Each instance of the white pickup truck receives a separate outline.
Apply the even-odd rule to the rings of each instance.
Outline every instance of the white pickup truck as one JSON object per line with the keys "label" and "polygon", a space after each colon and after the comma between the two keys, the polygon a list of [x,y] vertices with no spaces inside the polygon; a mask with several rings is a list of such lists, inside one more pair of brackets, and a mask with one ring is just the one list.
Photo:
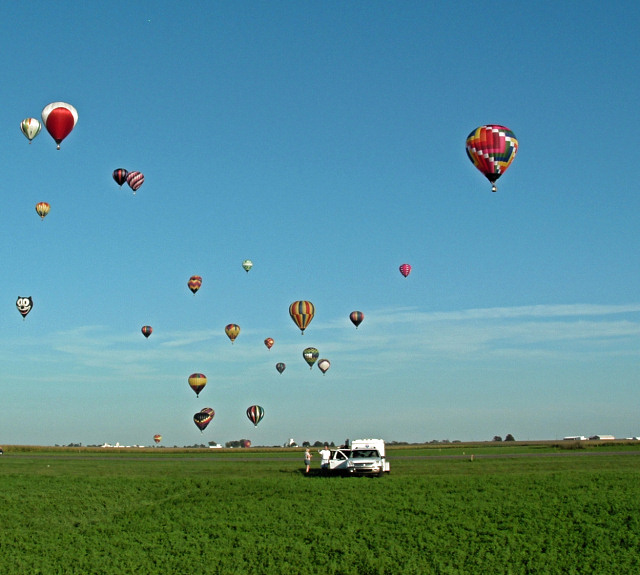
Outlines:
{"label": "white pickup truck", "polygon": [[355,475],[371,475],[381,477],[385,472],[390,473],[390,465],[385,456],[385,445],[383,439],[358,439],[343,447],[331,450],[331,456],[329,462],[329,471],[336,474]]}

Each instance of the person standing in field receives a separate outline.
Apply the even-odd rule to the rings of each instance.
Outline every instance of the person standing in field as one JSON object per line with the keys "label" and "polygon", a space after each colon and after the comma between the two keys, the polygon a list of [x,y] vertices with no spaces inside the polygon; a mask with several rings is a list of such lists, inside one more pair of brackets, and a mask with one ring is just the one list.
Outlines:
{"label": "person standing in field", "polygon": [[318,452],[321,457],[321,470],[324,472],[328,471],[329,466],[329,462],[331,454],[327,444],[325,444],[323,449]]}
{"label": "person standing in field", "polygon": [[307,448],[304,455],[304,463],[306,467],[305,473],[309,474],[310,468],[312,455],[311,454],[309,448]]}

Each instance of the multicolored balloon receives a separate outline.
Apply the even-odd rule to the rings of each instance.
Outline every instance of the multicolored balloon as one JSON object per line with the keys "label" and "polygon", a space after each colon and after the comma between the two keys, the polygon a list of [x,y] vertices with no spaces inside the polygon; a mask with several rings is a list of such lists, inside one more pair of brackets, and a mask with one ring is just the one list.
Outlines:
{"label": "multicolored balloon", "polygon": [[16,301],[16,306],[20,314],[21,314],[24,320],[31,310],[33,306],[33,301],[31,296],[29,297],[18,297]]}
{"label": "multicolored balloon", "polygon": [[193,419],[195,424],[202,433],[212,420],[214,416],[214,414],[206,412],[203,410],[194,414]]}
{"label": "multicolored balloon", "polygon": [[252,261],[247,259],[248,260],[244,260],[242,264],[243,269],[247,272],[249,272],[253,266],[253,265]]}
{"label": "multicolored balloon", "polygon": [[247,408],[246,412],[247,416],[252,423],[257,426],[264,416],[264,409],[258,405],[254,405]]}
{"label": "multicolored balloon", "polygon": [[143,326],[141,329],[142,334],[147,338],[152,334],[153,330],[151,326]]}
{"label": "multicolored balloon", "polygon": [[162,435],[158,434],[157,434],[153,436],[153,439],[156,444],[158,444],[160,443],[162,439]]}
{"label": "multicolored balloon", "polygon": [[352,311],[349,317],[351,321],[355,326],[357,330],[358,327],[362,322],[364,318],[364,314],[360,311]]}
{"label": "multicolored balloon", "polygon": [[282,362],[278,362],[280,363],[276,363],[276,368],[279,373],[282,374],[286,368],[286,364]]}
{"label": "multicolored balloon", "polygon": [[264,341],[265,346],[270,350],[274,344],[275,343],[273,338],[267,337]]}
{"label": "multicolored balloon", "polygon": [[205,375],[201,373],[194,373],[189,376],[188,381],[189,385],[193,390],[196,394],[197,398],[202,390],[203,390],[207,383],[207,379]]}
{"label": "multicolored balloon", "polygon": [[518,141],[511,130],[501,125],[485,125],[477,128],[470,133],[466,141],[466,153],[473,164],[492,183],[492,193],[497,191],[496,181],[508,168],[514,160],[518,150]]}
{"label": "multicolored balloon", "polygon": [[292,303],[289,308],[289,313],[291,318],[301,331],[302,335],[304,332],[313,318],[315,313],[315,307],[310,301],[300,300]]}
{"label": "multicolored balloon", "polygon": [[201,276],[193,275],[195,276],[191,276],[188,282],[188,286],[191,291],[195,296],[196,293],[200,288],[202,284],[202,278]]}
{"label": "multicolored balloon", "polygon": [[43,220],[45,216],[49,213],[50,209],[50,205],[46,202],[40,202],[36,204],[35,209],[37,213],[41,218]]}
{"label": "multicolored balloon", "polygon": [[327,359],[320,359],[318,362],[318,367],[322,372],[324,374],[327,372],[331,365],[329,360]]}
{"label": "multicolored balloon", "polygon": [[120,168],[113,171],[112,176],[116,183],[117,183],[121,188],[124,183],[126,183],[129,172],[125,169]]}
{"label": "multicolored balloon", "polygon": [[34,118],[26,118],[20,123],[20,128],[25,137],[29,140],[29,145],[35,137],[40,133],[42,126],[38,120]]}
{"label": "multicolored balloon", "polygon": [[313,365],[317,360],[319,356],[319,351],[313,347],[309,347],[304,349],[302,353],[303,357],[312,370]]}
{"label": "multicolored balloon", "polygon": [[126,180],[129,186],[133,190],[134,196],[136,192],[141,186],[144,182],[144,175],[138,171],[130,172],[126,175]]}
{"label": "multicolored balloon", "polygon": [[400,273],[406,278],[410,273],[412,268],[410,264],[405,263],[401,265],[400,264],[399,269]]}
{"label": "multicolored balloon", "polygon": [[231,341],[232,345],[240,332],[240,326],[236,324],[228,324],[225,328],[225,332],[228,337]]}
{"label": "multicolored balloon", "polygon": [[67,137],[74,128],[78,119],[78,114],[75,108],[69,104],[62,102],[55,102],[46,106],[41,113],[43,123],[50,134],[55,141],[59,151],[61,142]]}

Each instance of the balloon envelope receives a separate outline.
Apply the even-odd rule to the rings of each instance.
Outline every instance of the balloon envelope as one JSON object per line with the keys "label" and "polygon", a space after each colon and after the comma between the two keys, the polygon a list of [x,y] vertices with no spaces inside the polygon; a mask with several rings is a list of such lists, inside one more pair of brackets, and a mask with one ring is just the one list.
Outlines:
{"label": "balloon envelope", "polygon": [[286,364],[281,362],[280,362],[276,364],[276,369],[281,375],[286,368]]}
{"label": "balloon envelope", "polygon": [[305,360],[311,368],[317,360],[319,356],[319,353],[317,349],[313,347],[309,347],[304,349],[302,354]]}
{"label": "balloon envelope", "polygon": [[49,213],[50,209],[50,205],[46,202],[40,202],[36,204],[35,209],[38,214],[41,218],[42,220]]}
{"label": "balloon envelope", "polygon": [[143,326],[141,329],[142,334],[147,338],[150,336],[153,330],[151,326]]}
{"label": "balloon envelope", "polygon": [[16,302],[16,306],[19,312],[23,317],[24,320],[31,310],[33,306],[33,301],[31,296],[27,297],[22,296],[17,298]]}
{"label": "balloon envelope", "polygon": [[188,282],[188,286],[194,295],[200,288],[202,284],[202,278],[201,276],[193,275],[195,276],[191,276]]}
{"label": "balloon envelope", "polygon": [[21,122],[20,127],[21,131],[29,141],[29,143],[40,133],[42,126],[38,120],[34,118],[26,118]]}
{"label": "balloon envelope", "polygon": [[289,308],[290,317],[303,333],[313,318],[315,313],[315,307],[310,301],[300,300],[292,303]]}
{"label": "balloon envelope", "polygon": [[162,438],[162,435],[158,434],[155,434],[153,438],[155,443],[157,444],[161,442]]}
{"label": "balloon envelope", "polygon": [[330,367],[330,361],[327,359],[320,359],[317,364],[319,369],[321,370],[324,375],[326,372]]}
{"label": "balloon envelope", "polygon": [[130,172],[126,175],[126,180],[129,186],[133,191],[134,195],[144,182],[144,175],[138,171]]}
{"label": "balloon envelope", "polygon": [[196,394],[198,398],[199,394],[206,385],[207,379],[205,375],[201,373],[194,373],[189,376],[188,381],[190,386]]}
{"label": "balloon envelope", "polygon": [[466,141],[466,151],[469,158],[476,167],[492,184],[492,191],[497,191],[496,180],[506,171],[513,161],[517,153],[518,147],[518,141],[511,130],[501,125],[485,125],[477,128],[470,133]]}
{"label": "balloon envelope", "polygon": [[360,324],[363,320],[364,318],[364,314],[360,311],[352,311],[350,315],[350,319],[357,329]]}
{"label": "balloon envelope", "polygon": [[125,169],[120,168],[113,171],[112,176],[116,183],[120,186],[121,186],[127,181],[127,177],[129,172]]}
{"label": "balloon envelope", "polygon": [[225,332],[228,337],[231,341],[233,345],[233,343],[239,334],[240,332],[240,326],[236,324],[228,324],[225,328]]}
{"label": "balloon envelope", "polygon": [[270,350],[271,348],[274,344],[274,339],[272,338],[266,338],[264,341],[265,346]]}
{"label": "balloon envelope", "polygon": [[243,269],[248,273],[253,266],[253,265],[252,261],[247,259],[248,260],[244,260],[242,264]]}
{"label": "balloon envelope", "polygon": [[42,120],[47,130],[50,134],[57,144],[57,149],[60,149],[60,144],[69,134],[74,128],[78,119],[78,113],[74,107],[64,102],[55,102],[46,106],[42,112]]}
{"label": "balloon envelope", "polygon": [[410,264],[405,263],[399,266],[399,270],[402,275],[406,278],[410,273],[412,268]]}
{"label": "balloon envelope", "polygon": [[213,415],[203,411],[201,411],[194,414],[193,418],[195,425],[199,428],[201,432],[206,428],[213,419]]}
{"label": "balloon envelope", "polygon": [[264,409],[258,405],[254,405],[247,408],[246,412],[247,416],[252,423],[257,427],[258,424],[264,416]]}

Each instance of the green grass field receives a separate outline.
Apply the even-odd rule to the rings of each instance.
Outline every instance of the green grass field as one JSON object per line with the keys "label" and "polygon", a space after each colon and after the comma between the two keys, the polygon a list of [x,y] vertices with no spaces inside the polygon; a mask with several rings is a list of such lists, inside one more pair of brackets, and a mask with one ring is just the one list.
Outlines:
{"label": "green grass field", "polygon": [[452,449],[407,448],[389,451],[392,473],[383,478],[304,477],[301,452],[277,450],[58,450],[6,448],[0,460],[0,573],[5,574],[236,574],[317,573],[344,574],[521,574],[640,574],[640,446],[610,446],[570,450],[552,446],[519,446],[457,446]]}

